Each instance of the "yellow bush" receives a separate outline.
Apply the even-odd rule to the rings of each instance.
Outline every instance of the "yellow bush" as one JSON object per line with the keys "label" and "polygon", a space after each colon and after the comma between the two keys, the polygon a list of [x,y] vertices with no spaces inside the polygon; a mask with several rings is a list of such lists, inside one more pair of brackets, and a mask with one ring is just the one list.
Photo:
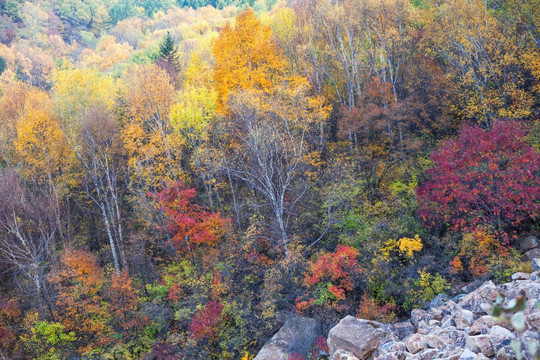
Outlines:
{"label": "yellow bush", "polygon": [[422,241],[418,235],[413,238],[409,238],[405,237],[398,239],[400,240],[389,239],[381,250],[382,255],[385,260],[389,260],[392,252],[398,252],[400,256],[402,256],[408,259],[412,258],[415,252],[419,252],[423,247]]}

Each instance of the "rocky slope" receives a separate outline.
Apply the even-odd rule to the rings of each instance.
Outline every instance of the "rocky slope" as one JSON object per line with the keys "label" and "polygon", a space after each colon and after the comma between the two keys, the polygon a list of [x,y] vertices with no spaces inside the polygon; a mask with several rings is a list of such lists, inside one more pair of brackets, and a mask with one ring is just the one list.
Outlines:
{"label": "rocky slope", "polygon": [[[393,324],[384,324],[348,316],[341,320],[328,334],[329,358],[335,360],[400,360],[413,359],[424,360],[439,359],[472,360],[488,359],[507,360],[518,358],[512,348],[519,344],[524,359],[531,360],[540,355],[538,347],[540,343],[540,249],[532,249],[527,254],[535,271],[531,274],[517,273],[512,276],[512,281],[506,284],[496,285],[490,281],[484,283],[475,290],[467,294],[463,294],[449,300],[441,296],[435,299],[428,310],[413,310],[409,321]],[[286,360],[295,349],[308,349],[313,342],[315,324],[305,318],[297,318],[288,322],[284,326],[263,348],[254,360]],[[492,315],[494,304],[500,295],[505,296],[503,306],[510,307],[520,298],[525,298],[524,310],[514,318],[515,322],[498,320]],[[299,324],[309,324],[304,332]],[[518,332],[515,327],[516,323],[521,328]]]}
{"label": "rocky slope", "polygon": [[[426,311],[418,309],[412,311],[410,321],[394,324],[384,324],[358,319],[348,316],[331,330],[328,337],[331,359],[340,360],[363,360],[369,358],[376,360],[393,360],[416,359],[420,360],[443,359],[482,359],[495,358],[499,360],[516,359],[511,344],[513,340],[520,343],[524,359],[534,359],[529,348],[530,343],[540,344],[540,309],[536,307],[540,297],[540,271],[532,274],[515,274],[515,281],[497,286],[490,281],[485,283],[479,288],[464,297],[457,303],[451,300],[441,306]],[[505,303],[524,295],[528,298],[523,314],[525,318],[524,328],[518,333],[509,322],[499,321],[492,316],[493,305],[501,293],[506,297]]]}

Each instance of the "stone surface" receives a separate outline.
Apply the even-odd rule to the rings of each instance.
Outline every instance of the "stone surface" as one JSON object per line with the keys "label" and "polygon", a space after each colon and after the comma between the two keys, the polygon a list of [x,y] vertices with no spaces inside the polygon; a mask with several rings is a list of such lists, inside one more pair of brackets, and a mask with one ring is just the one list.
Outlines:
{"label": "stone surface", "polygon": [[437,308],[443,305],[450,300],[450,297],[448,295],[444,294],[440,293],[442,294],[438,294],[431,302],[430,305],[430,309]]}
{"label": "stone surface", "polygon": [[440,321],[444,318],[444,314],[442,310],[439,308],[434,308],[429,311],[429,312],[431,316],[434,320]]}
{"label": "stone surface", "polygon": [[535,258],[531,260],[531,265],[534,271],[540,271],[540,258]]}
{"label": "stone surface", "polygon": [[496,359],[499,360],[512,360],[516,359],[516,357],[514,351],[508,346],[504,346],[506,347],[502,347],[497,353]]}
{"label": "stone surface", "polygon": [[349,351],[356,356],[359,360],[363,360],[370,356],[377,348],[380,342],[379,331],[369,324],[361,321],[352,316],[348,316],[343,319],[333,328],[329,332],[327,341],[331,355],[333,355],[339,349]]}
{"label": "stone surface", "polygon": [[539,246],[539,240],[534,236],[529,236],[519,242],[519,249],[520,249],[522,253],[524,253],[531,250],[531,249],[538,248]]}
{"label": "stone surface", "polygon": [[489,332],[489,335],[501,337],[514,337],[513,333],[509,330],[501,326],[497,325],[496,325],[492,327]]}
{"label": "stone surface", "polygon": [[408,351],[413,354],[415,354],[419,352],[420,351],[425,349],[427,345],[425,336],[417,333],[412,335],[406,339],[405,338],[405,343]]}
{"label": "stone surface", "polygon": [[491,357],[495,355],[492,344],[491,345],[490,338],[492,336],[486,335],[481,335],[477,336],[472,336],[467,338],[466,343],[466,348],[470,350],[475,353],[480,353],[487,357]]}
{"label": "stone surface", "polygon": [[524,254],[526,258],[530,261],[531,261],[536,258],[540,258],[540,248],[536,248],[528,251]]}
{"label": "stone surface", "polygon": [[470,350],[469,349],[465,349],[461,355],[460,355],[459,359],[462,360],[475,360],[476,356],[476,354]]}
{"label": "stone surface", "polygon": [[466,342],[466,348],[470,350],[475,353],[477,353],[481,352],[479,347],[474,337],[467,337]]}
{"label": "stone surface", "polygon": [[383,356],[377,357],[378,360],[403,360],[405,359],[405,355],[403,354],[390,353]]}
{"label": "stone surface", "polygon": [[532,328],[535,329],[540,330],[540,310],[535,310],[537,311],[532,312],[527,315],[527,323],[531,329]]}
{"label": "stone surface", "polygon": [[481,280],[476,280],[472,282],[471,282],[461,288],[461,292],[465,294],[468,294],[478,289],[483,283]]}
{"label": "stone surface", "polygon": [[359,360],[352,352],[341,349],[339,349],[333,354],[332,359],[337,360]]}
{"label": "stone surface", "polygon": [[304,317],[295,317],[286,321],[284,325],[280,329],[263,347],[253,360],[287,360],[290,354],[295,353],[306,353],[312,348],[316,335],[316,320]]}
{"label": "stone surface", "polygon": [[488,357],[491,357],[495,355],[490,339],[490,336],[484,335],[480,335],[482,336],[476,336],[475,339],[477,345],[479,349],[482,354]]}
{"label": "stone surface", "polygon": [[[367,360],[431,360],[436,359],[459,360],[485,360],[489,359],[508,360],[516,358],[510,346],[516,339],[521,343],[523,360],[531,360],[535,357],[527,351],[527,344],[532,341],[540,343],[540,310],[535,307],[540,298],[540,270],[532,274],[519,273],[513,274],[511,282],[497,285],[490,281],[482,283],[477,289],[467,289],[468,293],[457,299],[457,303],[451,299],[427,310],[416,309],[411,312],[410,322],[403,322],[395,324],[383,324],[361,320],[357,322],[363,326],[371,326],[372,331],[378,331],[380,345]],[[526,327],[522,331],[516,332],[509,322],[495,319],[491,314],[494,302],[500,294],[505,296],[504,305],[524,294],[527,298],[524,311]],[[352,354],[359,359],[364,360],[359,356]],[[370,356],[367,351],[364,356]]]}
{"label": "stone surface", "polygon": [[469,329],[468,331],[469,335],[473,335],[486,334],[490,328],[494,325],[495,321],[493,317],[490,315],[485,315],[476,320]]}
{"label": "stone surface", "polygon": [[430,360],[435,359],[438,353],[439,352],[435,349],[428,349],[419,353],[418,356],[419,356],[421,360]]}
{"label": "stone surface", "polygon": [[492,281],[488,281],[476,290],[470,293],[462,299],[458,304],[461,308],[480,314],[486,314],[490,313],[494,301],[498,298],[499,294],[495,285]]}
{"label": "stone surface", "polygon": [[390,349],[393,352],[398,352],[405,353],[407,350],[406,346],[403,342],[399,342],[392,345]]}
{"label": "stone surface", "polygon": [[458,310],[455,317],[456,328],[462,330],[468,328],[471,324],[472,326],[473,318],[473,312],[465,309],[458,308]]}
{"label": "stone surface", "polygon": [[493,336],[489,338],[489,339],[492,345],[495,355],[502,347],[509,346],[511,342],[511,338],[509,337],[503,337]]}
{"label": "stone surface", "polygon": [[422,327],[426,325],[429,320],[429,316],[427,312],[421,309],[415,309],[411,311],[411,320],[410,320],[412,324],[415,328],[417,330]]}
{"label": "stone surface", "polygon": [[460,303],[458,302],[461,301],[461,299],[462,299],[467,295],[465,294],[459,294],[450,299],[456,303]]}
{"label": "stone surface", "polygon": [[530,276],[530,274],[521,272],[517,272],[519,273],[515,273],[511,276],[512,280],[516,281],[519,280],[528,280]]}
{"label": "stone surface", "polygon": [[406,322],[402,322],[394,324],[398,337],[401,340],[411,335],[415,332],[415,329],[411,322],[407,321]]}
{"label": "stone surface", "polygon": [[444,344],[444,342],[442,338],[438,336],[433,334],[430,334],[426,336],[426,342],[427,346],[431,348],[438,349],[442,348]]}
{"label": "stone surface", "polygon": [[456,325],[453,317],[449,315],[447,315],[441,322],[441,327],[444,328],[455,327],[455,325]]}

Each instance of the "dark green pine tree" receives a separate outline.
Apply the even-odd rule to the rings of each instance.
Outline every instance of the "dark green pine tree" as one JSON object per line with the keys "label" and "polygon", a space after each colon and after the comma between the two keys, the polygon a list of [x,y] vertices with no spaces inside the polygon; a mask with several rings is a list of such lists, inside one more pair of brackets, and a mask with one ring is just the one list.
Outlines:
{"label": "dark green pine tree", "polygon": [[6,66],[6,62],[3,57],[0,56],[0,76],[5,70]]}
{"label": "dark green pine tree", "polygon": [[175,70],[178,70],[179,65],[178,54],[178,50],[168,30],[167,33],[163,41],[160,45],[159,54],[158,58],[166,60]]}

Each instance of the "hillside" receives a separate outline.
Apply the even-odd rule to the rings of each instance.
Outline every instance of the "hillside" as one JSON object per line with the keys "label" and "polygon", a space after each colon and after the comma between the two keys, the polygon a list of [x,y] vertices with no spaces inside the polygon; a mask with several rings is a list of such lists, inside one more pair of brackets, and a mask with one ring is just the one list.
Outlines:
{"label": "hillside", "polygon": [[[540,2],[531,0],[0,0],[0,359],[190,359],[252,359],[290,319],[298,319],[322,348],[330,330],[348,316],[350,323],[401,324],[420,309],[484,284],[509,284],[514,274],[534,272],[529,259],[539,257],[540,207]],[[321,359],[304,343],[291,359]],[[434,357],[434,351],[407,351],[389,356]],[[451,313],[468,310],[455,298]]]}

